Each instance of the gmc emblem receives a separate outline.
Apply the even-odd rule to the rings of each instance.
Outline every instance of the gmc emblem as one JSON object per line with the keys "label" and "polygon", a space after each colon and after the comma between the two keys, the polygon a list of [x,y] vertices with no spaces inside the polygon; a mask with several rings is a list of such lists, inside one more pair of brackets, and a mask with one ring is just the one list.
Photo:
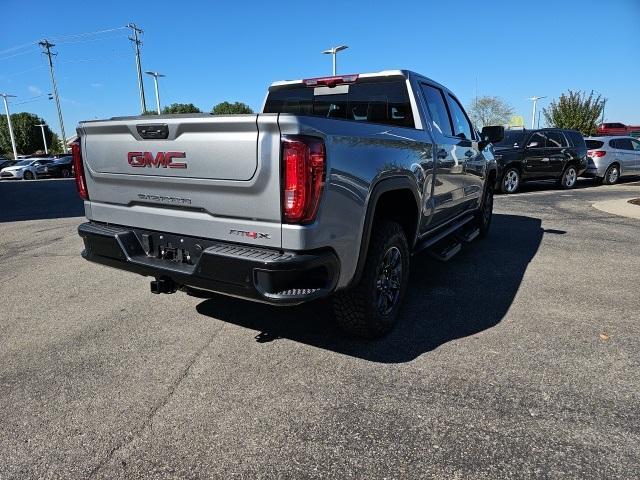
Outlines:
{"label": "gmc emblem", "polygon": [[150,152],[128,152],[128,163],[133,167],[156,167],[186,169],[187,165],[186,162],[174,162],[173,159],[180,158],[186,158],[186,152],[159,152],[154,155]]}

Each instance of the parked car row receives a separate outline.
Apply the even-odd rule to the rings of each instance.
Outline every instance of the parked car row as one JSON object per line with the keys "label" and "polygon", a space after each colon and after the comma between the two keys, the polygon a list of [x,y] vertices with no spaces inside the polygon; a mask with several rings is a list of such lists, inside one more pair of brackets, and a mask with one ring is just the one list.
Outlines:
{"label": "parked car row", "polygon": [[67,178],[73,175],[72,155],[59,155],[57,158],[51,157],[44,158],[34,157],[18,160],[4,160],[0,161],[0,179],[5,180],[14,179],[31,180],[39,178]]}
{"label": "parked car row", "polygon": [[579,176],[597,179],[608,185],[617,183],[622,176],[631,175],[640,175],[640,140],[626,136],[594,137],[583,138],[580,132],[566,129],[545,128],[533,130],[518,129],[506,131],[503,140],[495,145],[498,174],[495,189],[507,194],[515,193],[525,181],[555,180],[560,187],[567,189],[574,188]]}

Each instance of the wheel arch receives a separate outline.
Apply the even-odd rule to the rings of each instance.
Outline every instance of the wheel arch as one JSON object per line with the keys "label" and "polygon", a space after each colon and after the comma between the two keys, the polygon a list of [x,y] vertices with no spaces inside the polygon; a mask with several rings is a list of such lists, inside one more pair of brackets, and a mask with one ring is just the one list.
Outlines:
{"label": "wheel arch", "polygon": [[[357,284],[363,272],[374,223],[376,218],[387,218],[398,222],[406,233],[409,249],[413,248],[417,237],[421,202],[416,183],[414,179],[402,176],[382,179],[377,182],[372,189],[368,200],[355,273],[349,283],[347,288]],[[411,208],[406,209],[398,208],[400,205]],[[399,203],[392,203],[394,200]]]}

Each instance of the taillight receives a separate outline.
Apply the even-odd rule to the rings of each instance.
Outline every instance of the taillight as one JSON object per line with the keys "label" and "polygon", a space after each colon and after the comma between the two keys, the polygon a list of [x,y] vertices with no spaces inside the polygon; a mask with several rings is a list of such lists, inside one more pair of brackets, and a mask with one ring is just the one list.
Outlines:
{"label": "taillight", "polygon": [[79,141],[72,144],[72,154],[75,178],[76,186],[79,194],[81,198],[85,200],[89,200],[88,193],[83,165],[81,149]]}
{"label": "taillight", "polygon": [[588,156],[597,158],[602,157],[606,155],[606,153],[605,151],[595,150],[589,150],[587,153]]}
{"label": "taillight", "polygon": [[301,136],[283,136],[282,141],[282,173],[283,184],[282,205],[284,222],[301,224],[313,221],[317,211],[322,190],[324,184],[326,164],[324,142],[320,139],[315,137]]}

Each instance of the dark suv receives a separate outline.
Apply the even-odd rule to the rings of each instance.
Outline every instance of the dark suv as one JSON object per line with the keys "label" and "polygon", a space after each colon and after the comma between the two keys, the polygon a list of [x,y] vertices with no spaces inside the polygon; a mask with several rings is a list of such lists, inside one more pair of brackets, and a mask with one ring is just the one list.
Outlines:
{"label": "dark suv", "polygon": [[587,169],[587,148],[582,134],[578,131],[562,129],[548,128],[535,130],[506,130],[503,140],[495,145],[498,172],[496,189],[508,194],[516,192],[522,183],[531,180],[556,180],[559,186],[568,189],[574,187],[578,177]]}

